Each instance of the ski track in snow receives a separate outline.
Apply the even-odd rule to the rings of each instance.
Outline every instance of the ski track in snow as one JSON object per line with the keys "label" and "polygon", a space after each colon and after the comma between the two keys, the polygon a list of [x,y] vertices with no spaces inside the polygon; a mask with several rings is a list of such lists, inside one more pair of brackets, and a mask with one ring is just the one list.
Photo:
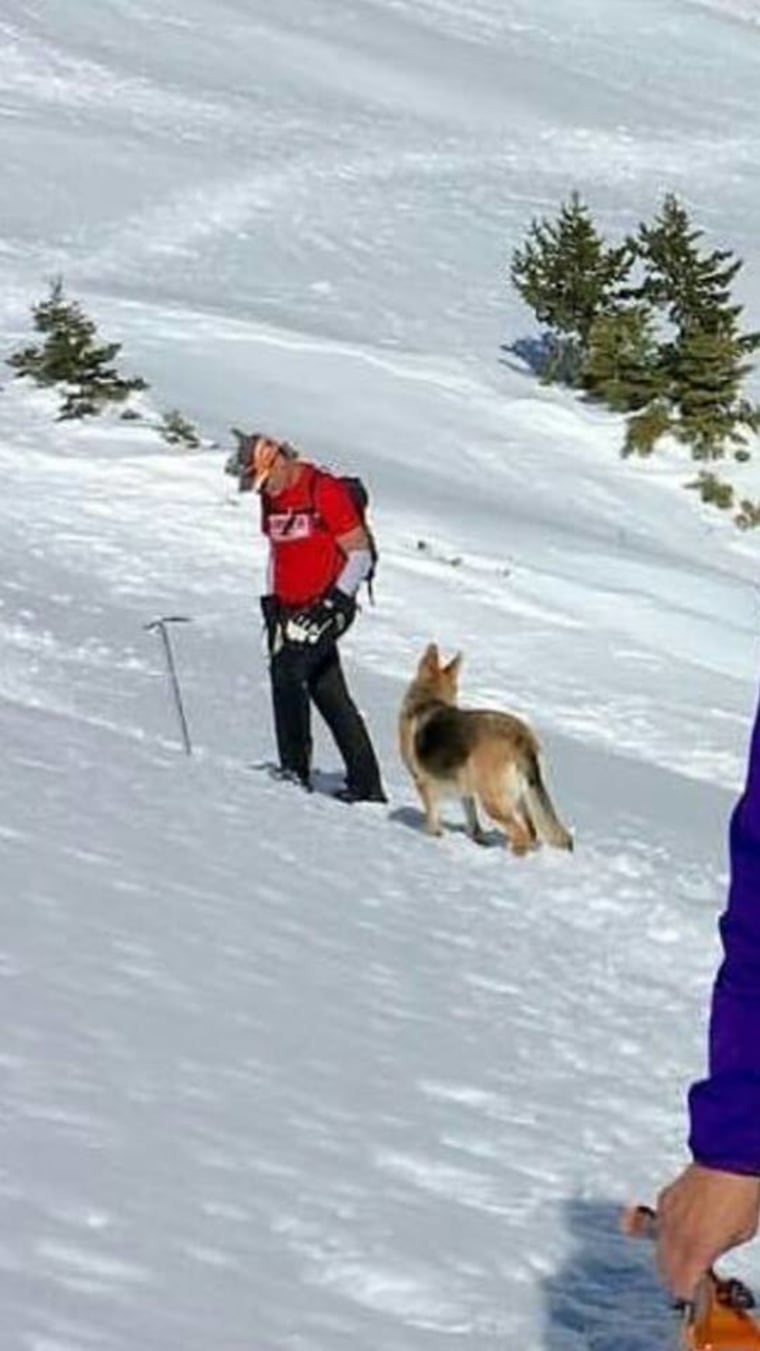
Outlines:
{"label": "ski track in snow", "polygon": [[[348,338],[383,329],[390,341],[453,347],[495,351],[510,297],[483,286],[479,259],[491,259],[492,275],[504,266],[506,232],[521,229],[538,202],[548,210],[570,184],[581,182],[597,193],[610,229],[634,228],[654,183],[678,187],[689,199],[702,175],[717,186],[701,207],[714,218],[719,200],[747,213],[744,183],[754,166],[753,97],[740,80],[698,127],[692,82],[708,78],[717,57],[696,26],[676,19],[674,9],[654,4],[647,53],[657,68],[640,71],[635,48],[612,39],[590,3],[558,19],[555,5],[478,5],[463,18],[455,5],[415,4],[344,4],[333,14],[300,6],[279,25],[228,5],[226,30],[210,24],[206,37],[221,44],[234,76],[227,91],[218,87],[215,70],[199,79],[199,46],[208,15],[168,12],[164,21],[181,25],[175,64],[161,65],[161,32],[149,59],[140,60],[135,35],[141,12],[114,14],[121,42],[72,27],[63,46],[54,21],[6,22],[0,77],[13,146],[14,123],[58,101],[63,127],[84,140],[105,189],[91,221],[77,207],[86,183],[79,154],[62,174],[53,230],[14,236],[32,283],[59,270],[76,283],[215,304],[220,287],[233,296],[240,313],[267,306],[276,319],[295,306]],[[567,84],[578,92],[578,112],[569,120],[551,115],[554,90]],[[470,44],[474,36],[497,47],[479,82],[473,82]],[[439,290],[438,317],[421,315],[424,294]],[[651,115],[654,96],[672,103],[670,119]],[[674,64],[668,42],[684,43],[689,61]],[[606,81],[609,105],[586,97],[590,79],[597,94]],[[116,173],[105,131],[122,144]],[[434,36],[443,66],[438,70],[425,49]],[[446,226],[428,204],[446,196]],[[150,147],[143,160],[130,153],[136,138]],[[27,176],[10,199],[27,202]],[[7,270],[10,288],[19,263],[13,250]],[[267,96],[267,78],[278,80],[276,102]],[[659,22],[667,42],[650,47]],[[247,80],[240,51],[252,52]],[[504,77],[505,62],[513,64],[513,82]],[[458,244],[464,237],[475,242],[467,253]]]}

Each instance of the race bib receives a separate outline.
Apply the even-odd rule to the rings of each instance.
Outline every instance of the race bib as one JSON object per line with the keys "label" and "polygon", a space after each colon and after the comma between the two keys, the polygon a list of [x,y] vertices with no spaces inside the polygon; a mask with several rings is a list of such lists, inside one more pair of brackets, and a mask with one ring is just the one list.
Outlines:
{"label": "race bib", "polygon": [[313,532],[313,515],[308,512],[294,512],[290,513],[270,513],[268,520],[268,531],[270,539],[279,543],[289,540],[299,540],[309,537]]}

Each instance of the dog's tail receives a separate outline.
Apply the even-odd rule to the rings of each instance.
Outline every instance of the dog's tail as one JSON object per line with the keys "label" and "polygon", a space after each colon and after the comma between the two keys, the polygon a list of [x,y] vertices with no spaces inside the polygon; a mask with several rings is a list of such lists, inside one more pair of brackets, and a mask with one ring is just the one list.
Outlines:
{"label": "dog's tail", "polygon": [[526,753],[523,768],[523,777],[524,781],[523,796],[524,802],[537,835],[547,843],[559,848],[572,851],[574,847],[573,837],[560,821],[542,779],[537,755],[533,747]]}

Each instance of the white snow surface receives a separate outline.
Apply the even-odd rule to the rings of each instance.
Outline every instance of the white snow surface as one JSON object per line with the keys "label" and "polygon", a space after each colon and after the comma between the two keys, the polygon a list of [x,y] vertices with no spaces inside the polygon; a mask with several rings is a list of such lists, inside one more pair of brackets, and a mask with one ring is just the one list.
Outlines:
{"label": "white snow surface", "polygon": [[[34,0],[0,0],[0,151],[5,172],[0,247],[0,326],[4,355],[30,336],[29,309],[56,273],[122,350],[121,365],[150,379],[144,409],[182,408],[216,445],[191,454],[169,449],[144,422],[56,423],[56,399],[6,375],[0,395],[0,727],[6,768],[0,780],[1,935],[0,1322],[2,1351],[534,1351],[650,1351],[673,1334],[648,1253],[617,1236],[619,1206],[650,1197],[686,1159],[684,1090],[703,1071],[707,1004],[726,883],[726,821],[742,779],[757,678],[757,542],[683,489],[694,467],[671,451],[642,464],[620,459],[621,419],[538,382],[510,347],[537,334],[505,276],[528,225],[578,188],[611,238],[650,218],[667,190],[681,195],[712,246],[731,246],[746,262],[738,284],[748,327],[760,323],[757,133],[760,34],[755,0],[279,0]],[[365,476],[382,553],[375,594],[344,644],[345,668],[381,755],[390,804],[347,808],[330,798],[341,770],[329,738],[317,734],[318,790],[310,797],[267,776],[274,748],[257,601],[266,562],[254,505],[222,471],[234,424],[291,437],[316,461]],[[442,840],[430,839],[396,750],[396,710],[422,648],[464,651],[463,702],[511,709],[531,720],[544,746],[548,783],[578,847],[515,860],[493,834],[475,849],[452,803]],[[183,754],[159,638],[143,626],[164,614],[189,616],[172,638],[195,753]],[[733,1269],[758,1274],[751,1249]],[[735,471],[758,494],[754,467]]]}

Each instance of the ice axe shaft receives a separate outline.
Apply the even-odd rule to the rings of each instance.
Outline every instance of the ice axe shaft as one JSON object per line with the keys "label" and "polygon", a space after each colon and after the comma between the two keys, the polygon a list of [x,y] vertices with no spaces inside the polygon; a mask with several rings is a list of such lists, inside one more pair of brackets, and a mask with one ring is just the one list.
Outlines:
{"label": "ice axe shaft", "polygon": [[161,636],[175,705],[180,725],[184,748],[187,755],[192,755],[192,749],[187,721],[185,713],[169,636],[168,625],[173,624],[190,622],[189,617],[176,615],[164,616],[145,625],[145,629],[150,632],[158,630]]}

